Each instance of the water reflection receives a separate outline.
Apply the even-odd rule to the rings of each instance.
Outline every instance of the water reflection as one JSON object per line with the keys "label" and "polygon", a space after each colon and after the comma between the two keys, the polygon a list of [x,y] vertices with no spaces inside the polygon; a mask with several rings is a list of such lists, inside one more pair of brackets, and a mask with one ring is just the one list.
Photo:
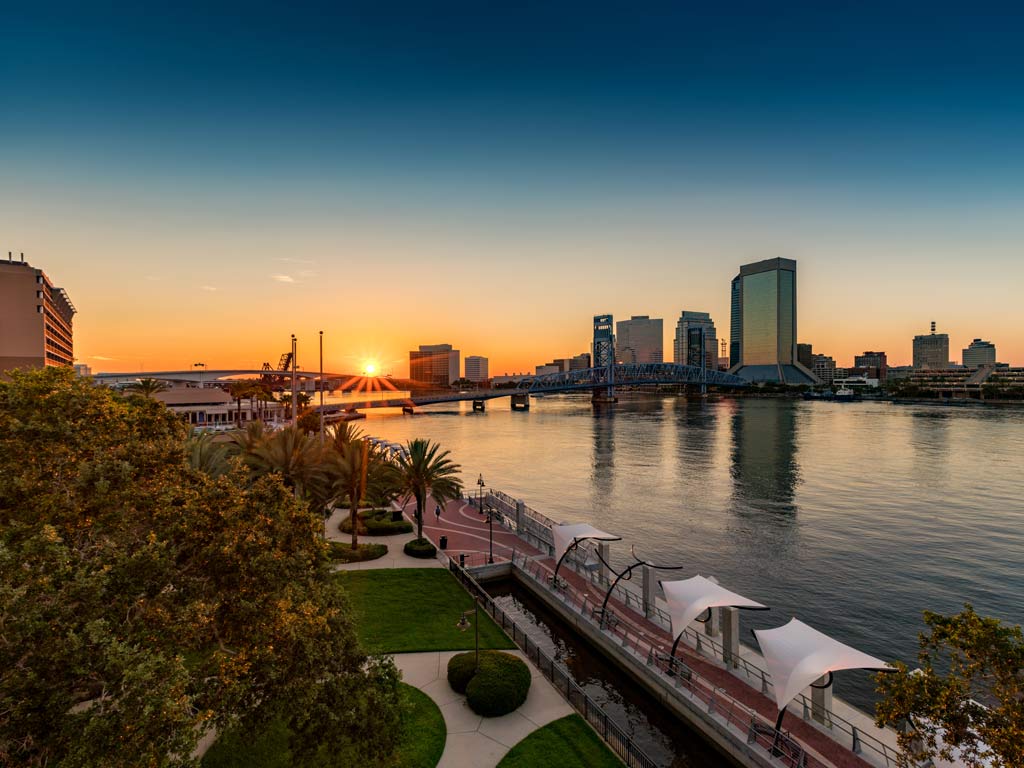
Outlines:
{"label": "water reflection", "polygon": [[733,481],[733,509],[738,516],[748,518],[760,518],[766,513],[781,520],[795,516],[797,508],[794,502],[796,488],[800,481],[796,452],[797,431],[795,405],[789,402],[750,399],[742,402],[732,415],[731,422],[732,437],[731,474]]}
{"label": "water reflection", "polygon": [[594,510],[604,509],[612,496],[614,487],[615,421],[613,408],[594,409],[592,421],[592,441],[591,506]]}

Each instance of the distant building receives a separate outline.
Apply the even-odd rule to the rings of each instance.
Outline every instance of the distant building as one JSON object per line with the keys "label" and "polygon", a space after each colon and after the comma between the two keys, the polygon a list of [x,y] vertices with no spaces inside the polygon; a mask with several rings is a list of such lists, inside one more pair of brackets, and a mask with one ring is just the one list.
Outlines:
{"label": "distant building", "polygon": [[927,335],[916,335],[913,340],[913,369],[928,369],[939,370],[949,368],[949,342],[948,335],[944,333],[940,334],[936,333],[936,323],[931,321],[931,333]]}
{"label": "distant building", "polygon": [[466,356],[464,363],[465,369],[465,378],[470,381],[476,383],[487,381],[489,377],[489,362],[488,358],[474,355]]}
{"label": "distant building", "polygon": [[0,362],[0,373],[16,368],[59,366],[72,366],[74,361],[73,338],[73,317],[76,311],[64,289],[54,286],[47,274],[25,262],[23,253],[19,261],[13,261],[13,254],[9,252],[7,262],[0,261]]}
{"label": "distant building", "polygon": [[985,365],[996,365],[996,349],[993,343],[975,338],[968,347],[962,350],[962,363],[964,367],[971,368],[975,368]]}
{"label": "distant building", "polygon": [[439,344],[437,345],[421,345],[417,351],[410,351],[410,379],[440,387],[448,387],[460,377],[460,351],[453,349],[450,344]]}
{"label": "distant building", "polygon": [[854,368],[874,369],[872,377],[884,382],[886,379],[888,370],[887,357],[886,352],[865,351],[863,354],[854,356]]}
{"label": "distant building", "polygon": [[879,386],[879,379],[860,375],[846,375],[848,376],[834,378],[832,384],[836,389],[845,388],[856,390],[861,389],[877,389]]}
{"label": "distant building", "polygon": [[74,364],[73,367],[76,373],[80,376],[87,377],[92,375],[92,370],[90,366],[85,364]]}
{"label": "distant building", "polygon": [[571,358],[562,359],[566,366],[562,369],[566,371],[581,370],[586,370],[591,368],[591,355],[587,351]]}
{"label": "distant building", "polygon": [[267,421],[284,419],[285,405],[275,401],[257,401],[243,398],[239,404],[224,390],[213,386],[203,388],[178,384],[166,390],[154,394],[153,398],[161,402],[170,410],[189,424],[198,428],[224,430],[256,420]]}
{"label": "distant building", "polygon": [[812,373],[822,384],[831,385],[836,377],[836,365],[833,357],[820,354],[815,354],[813,358]]}
{"label": "distant building", "polygon": [[559,373],[563,372],[561,365],[554,363],[548,363],[546,364],[536,366],[535,371],[535,375],[540,376]]}
{"label": "distant building", "polygon": [[709,313],[683,310],[677,321],[673,346],[673,361],[678,364],[700,365],[699,334],[704,334],[703,345],[707,369],[717,370],[718,344],[717,335],[714,323]]}
{"label": "distant building", "polygon": [[797,353],[797,298],[796,261],[788,259],[775,258],[741,266],[739,274],[733,279],[731,289],[731,323],[730,372],[754,382],[769,381],[790,384],[815,384],[814,374],[798,362]]}
{"label": "distant building", "polygon": [[800,343],[797,346],[797,361],[808,370],[813,370],[813,358],[814,356],[812,344]]}
{"label": "distant building", "polygon": [[651,319],[647,316],[633,316],[629,320],[617,321],[616,326],[616,361],[624,363],[660,363],[664,361],[663,346],[663,319]]}

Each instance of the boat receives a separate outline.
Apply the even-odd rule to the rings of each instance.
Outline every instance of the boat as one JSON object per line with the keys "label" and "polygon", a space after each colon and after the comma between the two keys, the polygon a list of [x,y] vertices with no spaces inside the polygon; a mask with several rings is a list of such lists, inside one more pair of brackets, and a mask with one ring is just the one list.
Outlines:
{"label": "boat", "polygon": [[834,395],[833,400],[839,402],[849,402],[857,399],[857,394],[853,389],[844,386],[837,390]]}

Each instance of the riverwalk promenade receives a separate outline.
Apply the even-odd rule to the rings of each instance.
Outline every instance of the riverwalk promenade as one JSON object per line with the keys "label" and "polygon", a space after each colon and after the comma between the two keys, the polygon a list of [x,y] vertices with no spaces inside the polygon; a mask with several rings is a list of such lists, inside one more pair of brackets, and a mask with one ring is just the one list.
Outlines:
{"label": "riverwalk promenade", "polygon": [[[653,680],[651,688],[675,695],[693,711],[693,703],[714,716],[714,726],[724,726],[731,739],[745,739],[748,745],[764,746],[758,762],[765,765],[803,765],[812,768],[865,768],[896,765],[897,754],[895,734],[876,727],[870,717],[835,697],[829,712],[813,711],[808,698],[790,708],[783,726],[784,738],[776,739],[773,729],[777,711],[762,658],[754,649],[741,645],[738,659],[726,665],[722,647],[701,628],[688,630],[676,653],[680,666],[667,661],[673,639],[664,623],[643,610],[640,597],[619,587],[608,600],[610,622],[598,620],[608,586],[596,573],[568,560],[559,570],[560,587],[551,587],[556,563],[544,541],[525,532],[522,536],[509,528],[517,524],[507,516],[495,513],[492,532],[476,501],[460,500],[446,503],[439,518],[431,511],[424,515],[424,533],[437,545],[446,537],[445,555],[457,564],[463,554],[467,572],[485,578],[488,570],[505,569],[564,615],[575,618],[577,627],[590,631],[590,639],[610,639],[609,648],[637,672]],[[483,508],[494,510],[495,497],[487,496]],[[404,512],[411,518],[415,507],[407,505]],[[487,565],[492,549],[495,566]]]}

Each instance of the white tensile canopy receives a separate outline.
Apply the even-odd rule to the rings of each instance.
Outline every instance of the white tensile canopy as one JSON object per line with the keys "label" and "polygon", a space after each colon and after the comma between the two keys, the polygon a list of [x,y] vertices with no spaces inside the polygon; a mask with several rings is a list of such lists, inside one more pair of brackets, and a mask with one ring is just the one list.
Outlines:
{"label": "white tensile canopy", "polygon": [[672,627],[672,633],[674,637],[682,633],[690,623],[709,608],[726,606],[730,607],[766,609],[766,606],[726,589],[710,579],[698,575],[689,579],[672,581],[660,581],[669,609]]}
{"label": "white tensile canopy", "polygon": [[818,631],[794,618],[788,623],[778,628],[754,631],[767,665],[767,669],[772,678],[776,702],[781,712],[802,690],[827,673],[847,669],[873,669],[880,670],[892,668],[886,662],[856,650]]}
{"label": "white tensile canopy", "polygon": [[560,560],[574,543],[587,539],[592,539],[604,541],[619,541],[621,537],[604,532],[588,524],[582,523],[581,524],[559,525],[553,527],[553,534],[556,560]]}

